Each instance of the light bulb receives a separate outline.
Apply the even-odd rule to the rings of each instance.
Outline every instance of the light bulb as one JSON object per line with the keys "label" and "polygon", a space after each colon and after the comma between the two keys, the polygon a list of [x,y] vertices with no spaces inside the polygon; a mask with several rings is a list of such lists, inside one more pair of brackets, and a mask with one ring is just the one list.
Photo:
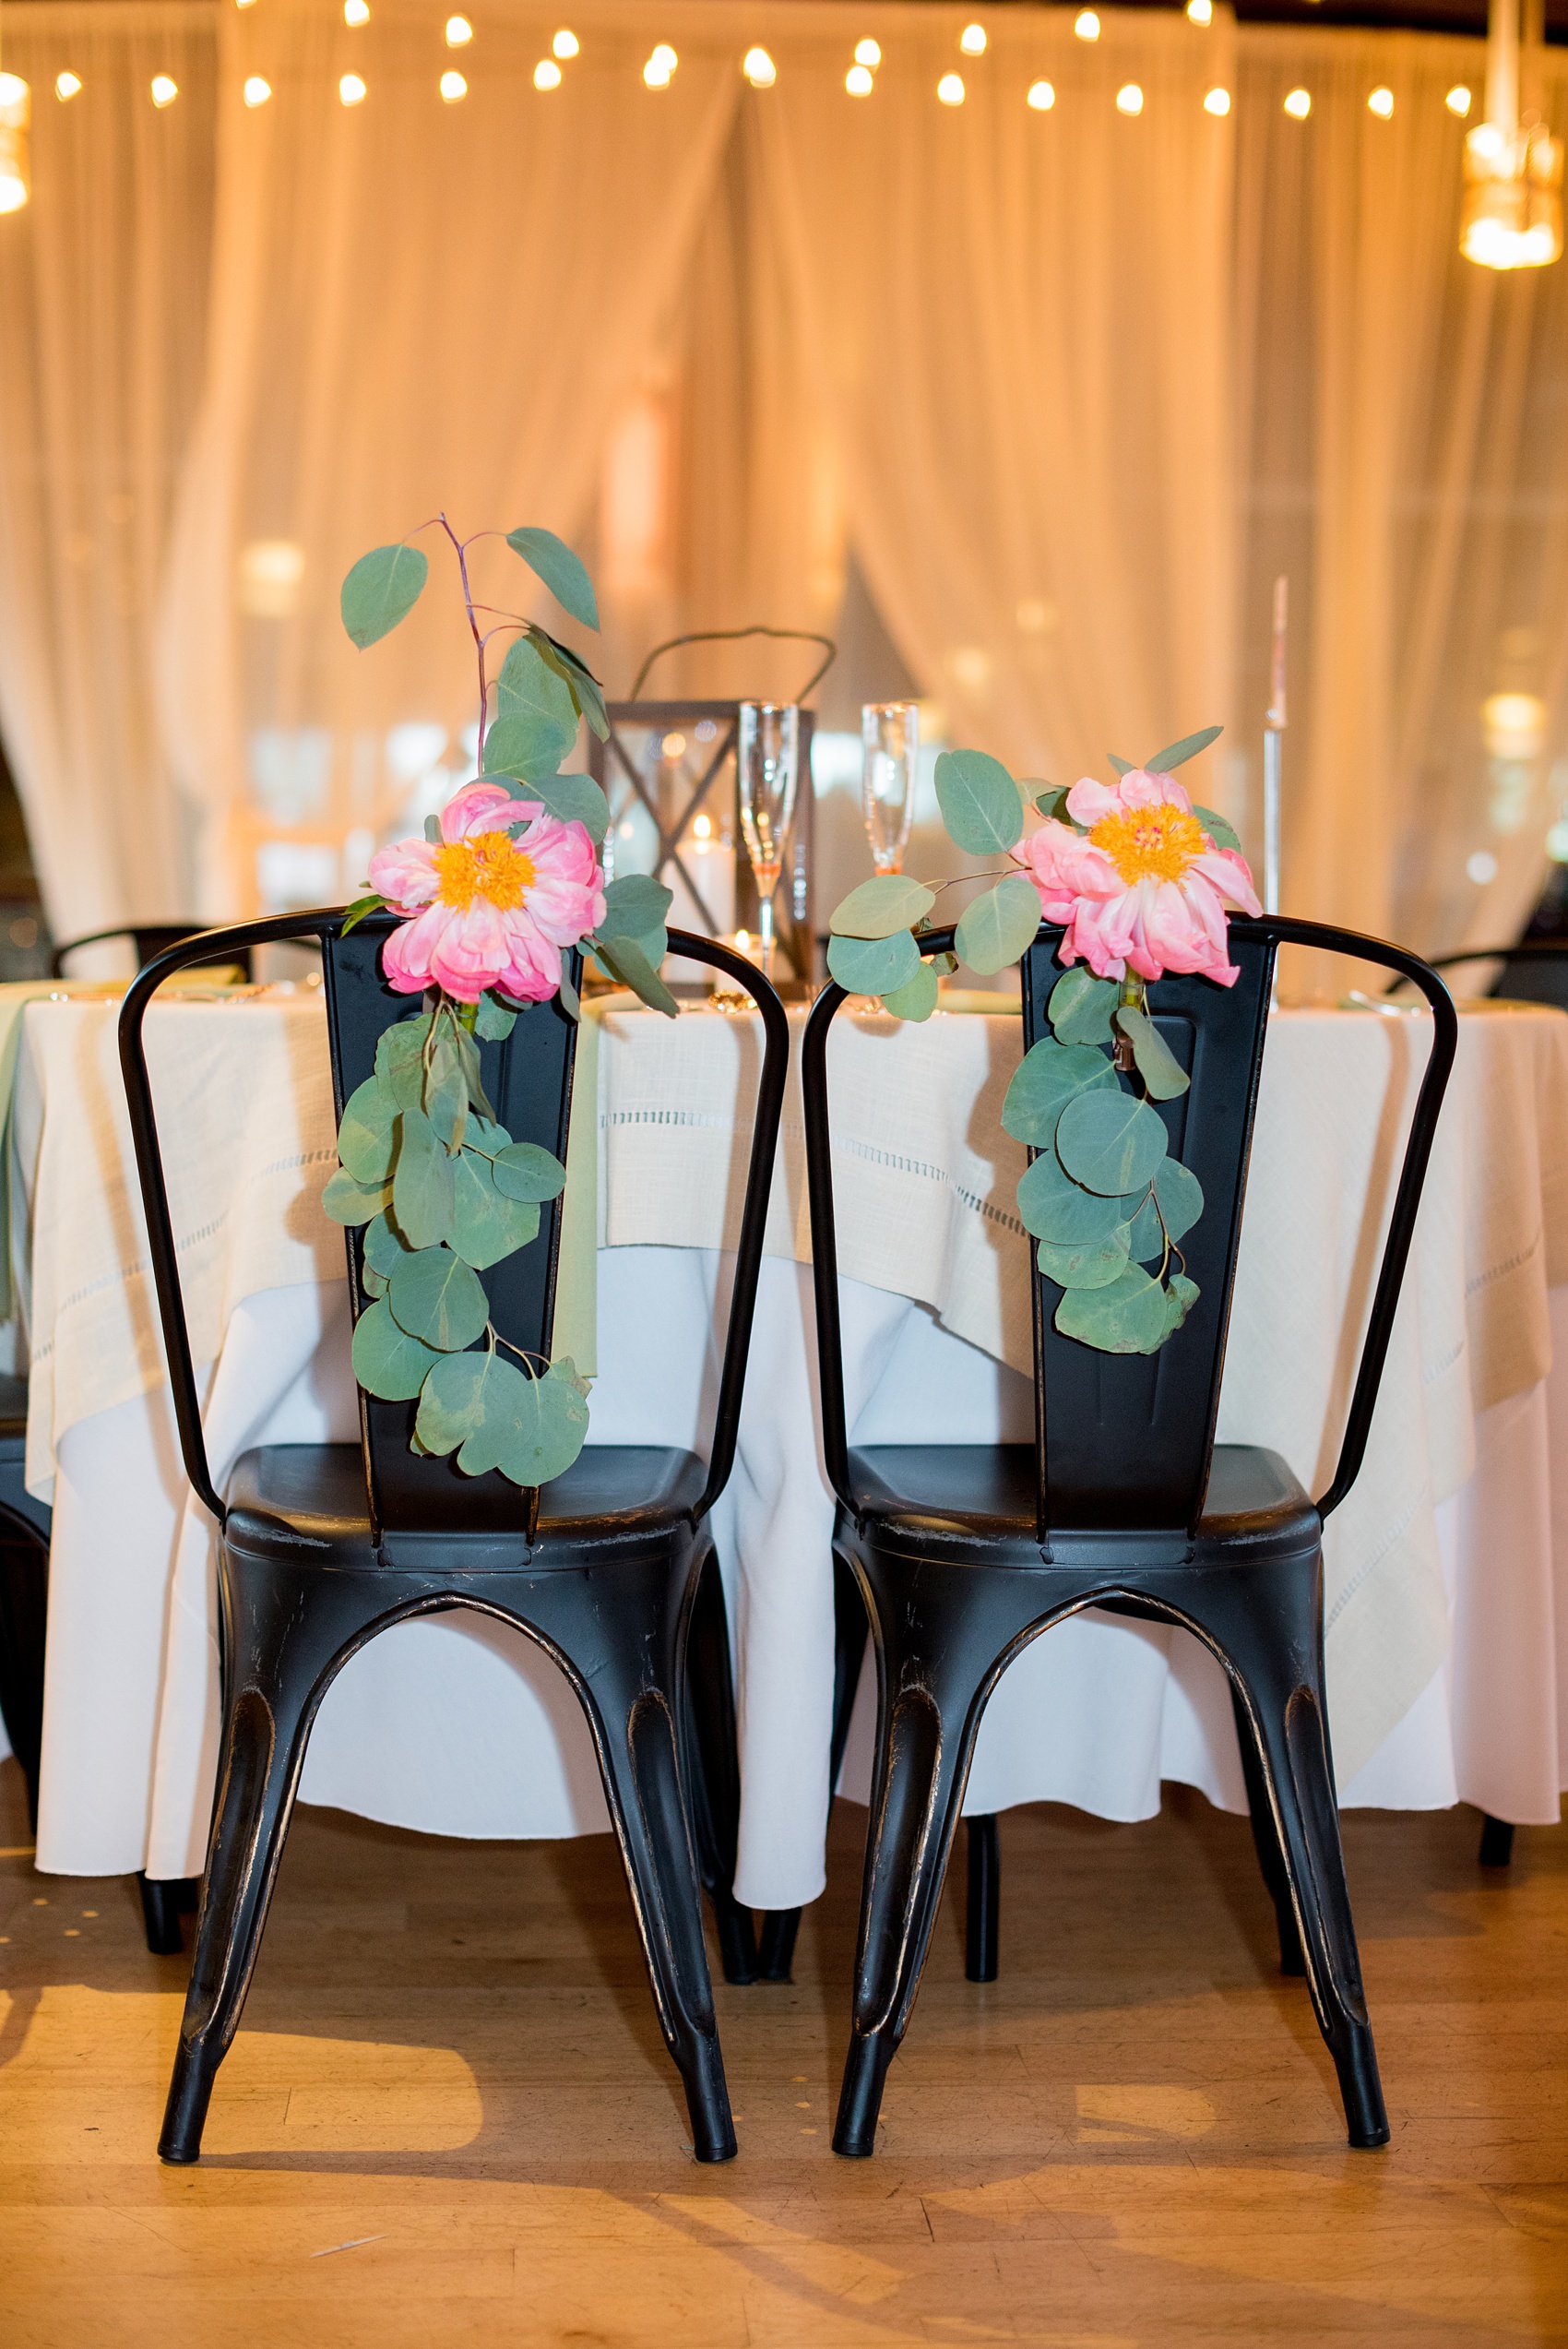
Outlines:
{"label": "light bulb", "polygon": [[1087,42],[1097,42],[1099,36],[1100,29],[1099,18],[1093,9],[1087,8],[1080,11],[1075,18],[1074,30],[1078,38]]}
{"label": "light bulb", "polygon": [[458,102],[467,96],[468,86],[465,77],[455,69],[448,69],[440,76],[439,87],[440,94],[444,101],[449,104]]}
{"label": "light bulb", "polygon": [[655,45],[649,60],[668,74],[672,75],[679,63],[677,53],[670,44],[662,42]]}
{"label": "light bulb", "polygon": [[[370,20],[371,11],[366,0],[344,0],[343,16],[345,24],[353,29],[361,28]],[[242,0],[242,5],[249,5],[249,0]]]}
{"label": "light bulb", "polygon": [[1472,104],[1472,91],[1465,85],[1456,85],[1446,93],[1445,102],[1447,109],[1456,116],[1463,118],[1467,116]]}
{"label": "light bulb", "polygon": [[339,86],[339,101],[346,107],[351,107],[362,102],[367,93],[367,86],[361,77],[351,73],[341,76]]}
{"label": "light bulb", "polygon": [[1289,91],[1283,101],[1284,110],[1296,120],[1304,120],[1310,115],[1312,105],[1311,94],[1303,88],[1297,87]]}
{"label": "light bulb", "polygon": [[575,58],[579,54],[580,45],[576,36],[569,29],[562,29],[554,34],[552,44],[552,54],[559,60],[566,61]]}
{"label": "light bulb", "polygon": [[1027,94],[1027,101],[1029,107],[1036,111],[1050,111],[1055,104],[1055,93],[1053,86],[1048,79],[1040,79],[1031,84]]}
{"label": "light bulb", "polygon": [[648,89],[662,89],[668,88],[671,76],[670,68],[661,64],[656,57],[650,56],[643,67],[643,78]]}
{"label": "light bulb", "polygon": [[243,90],[244,101],[247,108],[255,108],[267,103],[272,95],[271,85],[262,76],[251,76],[245,80]]}
{"label": "light bulb", "polygon": [[0,215],[18,211],[28,204],[30,188],[30,89],[25,79],[9,72],[0,72]]}
{"label": "light bulb", "polygon": [[561,86],[563,79],[561,67],[552,57],[540,61],[536,65],[533,74],[533,86],[540,91],[553,90]]}
{"label": "light bulb", "polygon": [[57,76],[54,87],[57,99],[65,102],[78,93],[83,86],[79,77],[67,69]]}
{"label": "light bulb", "polygon": [[854,55],[856,64],[865,67],[875,68],[882,61],[882,53],[879,43],[873,39],[861,39],[856,45]]}
{"label": "light bulb", "polygon": [[466,46],[473,40],[473,30],[470,22],[461,15],[454,15],[445,21],[445,45],[452,48]]}
{"label": "light bulb", "polygon": [[754,46],[746,52],[742,61],[742,70],[751,86],[756,89],[771,88],[777,79],[777,68],[768,52],[761,46]]}
{"label": "light bulb", "polygon": [[1118,111],[1125,115],[1134,116],[1140,114],[1144,105],[1144,95],[1141,86],[1129,82],[1119,89],[1116,94],[1115,103]]}
{"label": "light bulb", "polygon": [[965,86],[961,78],[956,73],[949,73],[941,78],[937,87],[937,95],[940,102],[950,107],[961,106],[965,99]]}
{"label": "light bulb", "polygon": [[1214,87],[1207,91],[1203,101],[1205,110],[1214,116],[1221,117],[1229,114],[1231,103],[1229,92],[1222,87]]}
{"label": "light bulb", "polygon": [[959,37],[959,46],[964,54],[970,56],[978,56],[984,54],[987,46],[987,35],[984,27],[977,22],[971,22],[965,27]]}
{"label": "light bulb", "polygon": [[1212,23],[1212,0],[1188,0],[1186,14],[1191,22],[1206,29]]}
{"label": "light bulb", "polygon": [[157,75],[151,78],[150,93],[154,106],[162,109],[172,103],[178,97],[178,85],[170,76]]}
{"label": "light bulb", "polygon": [[870,69],[858,64],[851,66],[846,74],[845,86],[848,92],[853,96],[861,97],[871,94],[873,89],[873,78]]}
{"label": "light bulb", "polygon": [[1367,101],[1368,110],[1382,120],[1388,120],[1393,114],[1395,102],[1394,94],[1388,88],[1381,86],[1371,92]]}

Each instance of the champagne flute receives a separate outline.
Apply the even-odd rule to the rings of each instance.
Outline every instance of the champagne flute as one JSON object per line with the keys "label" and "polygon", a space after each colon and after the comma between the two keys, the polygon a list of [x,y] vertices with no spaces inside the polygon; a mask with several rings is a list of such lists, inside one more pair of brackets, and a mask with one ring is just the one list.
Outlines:
{"label": "champagne flute", "polygon": [[774,942],[774,894],[782,872],[786,837],[792,822],[798,779],[799,706],[742,701],[739,706],[738,747],[741,822],[758,893],[763,975],[771,979]]}
{"label": "champagne flute", "polygon": [[912,820],[919,758],[919,705],[909,700],[862,706],[862,814],[877,875],[900,873]]}

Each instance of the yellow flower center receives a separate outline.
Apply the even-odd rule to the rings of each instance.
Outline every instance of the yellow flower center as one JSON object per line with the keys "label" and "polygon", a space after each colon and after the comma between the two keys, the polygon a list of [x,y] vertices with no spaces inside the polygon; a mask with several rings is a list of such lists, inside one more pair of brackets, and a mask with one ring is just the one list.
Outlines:
{"label": "yellow flower center", "polygon": [[1169,802],[1158,805],[1115,811],[1103,817],[1088,834],[1090,843],[1106,853],[1123,880],[1130,885],[1145,878],[1179,882],[1192,863],[1206,850],[1206,840],[1200,824],[1192,814]]}
{"label": "yellow flower center", "polygon": [[515,910],[536,880],[533,860],[505,833],[492,830],[434,848],[433,853],[438,877],[437,901],[460,912],[467,912],[476,896],[486,900],[500,912]]}

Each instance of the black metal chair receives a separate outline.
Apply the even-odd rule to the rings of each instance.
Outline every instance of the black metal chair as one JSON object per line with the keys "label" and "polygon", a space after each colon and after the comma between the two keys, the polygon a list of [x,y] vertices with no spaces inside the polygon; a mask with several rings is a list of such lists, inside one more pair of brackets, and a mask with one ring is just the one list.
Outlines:
{"label": "black metal chair", "polygon": [[30,1818],[36,1830],[41,1759],[49,1554],[53,1511],[26,1491],[25,1462],[28,1392],[26,1379],[0,1375],[0,1715],[26,1783]]}
{"label": "black metal chair", "polygon": [[[131,939],[138,971],[155,957],[201,932],[201,924],[192,922],[172,924],[118,925],[67,940],[52,950],[49,973],[54,977],[64,976],[66,960],[79,948],[120,939]],[[240,967],[247,983],[252,975],[252,957],[249,946],[234,951],[218,955],[203,955],[192,967]]]}
{"label": "black metal chair", "polygon": [[[1321,1530],[1360,1471],[1440,1107],[1456,1044],[1456,1019],[1443,983],[1412,955],[1354,934],[1279,917],[1230,924],[1230,953],[1241,974],[1230,990],[1198,977],[1161,979],[1153,997],[1157,1028],[1192,1079],[1189,1092],[1158,1107],[1175,1151],[1200,1179],[1206,1206],[1182,1249],[1201,1294],[1182,1330],[1154,1356],[1096,1353],[1058,1333],[1037,1270],[1033,1281],[1037,1418],[1035,1445],[848,1448],[840,1345],[826,1048],[844,991],[831,984],[818,999],[805,1035],[802,1068],[826,1465],[839,1502],[834,1544],[861,1584],[876,1658],[880,1706],[849,2044],[833,2144],[841,2154],[871,2154],[886,2071],[909,2020],[935,1916],[980,1715],[1004,1664],[1034,1637],[1088,1604],[1185,1627],[1226,1666],[1236,1699],[1260,1856],[1279,1918],[1283,1960],[1303,1964],[1318,2021],[1336,2063],[1353,2145],[1377,2146],[1389,2137],[1344,1876],[1323,1684]],[[1219,1383],[1276,948],[1286,941],[1367,958],[1410,977],[1432,1004],[1434,1036],[1396,1192],[1339,1460],[1329,1487],[1314,1504],[1275,1453],[1213,1443]],[[1025,1048],[1043,1036],[1060,930],[1043,925],[1021,963]],[[921,936],[926,955],[950,949],[952,931]]]}
{"label": "black metal chair", "polygon": [[[328,910],[211,932],[162,953],[137,975],[120,1015],[121,1055],[184,1465],[193,1488],[219,1521],[223,1714],[218,1789],[190,1985],[159,2152],[169,2163],[196,2161],[215,2074],[235,2031],[261,1937],[312,1722],[330,1680],[352,1653],[393,1623],[467,1606],[515,1625],[542,1647],[565,1672],[592,1731],[663,2033],[684,2082],[698,2160],[725,2160],[735,2149],[706,1952],[688,1791],[704,1875],[719,1881],[734,1853],[734,1773],[721,1765],[728,1683],[694,1712],[683,1696],[688,1642],[728,1675],[728,1652],[707,1519],[732,1463],[788,1055],[788,1026],[778,998],[750,963],[716,942],[672,931],[671,952],[717,967],[757,1001],[766,1039],[710,1465],[678,1449],[592,1447],[543,1491],[523,1492],[494,1472],[477,1478],[409,1449],[415,1405],[362,1396],[360,1445],[279,1446],[247,1452],[218,1495],[206,1455],[140,1029],[157,985],[180,967],[279,939],[319,939],[337,1106],[371,1073],[380,1033],[410,1006],[381,979],[378,950],[394,924],[376,914],[343,936],[341,912]],[[481,1045],[484,1087],[511,1135],[564,1154],[577,1028],[553,1002],[522,1013],[505,1043]],[[540,1240],[482,1275],[497,1326],[509,1341],[549,1358],[560,1227],[558,1201],[544,1209]],[[352,1309],[362,1310],[359,1235],[348,1235]]]}

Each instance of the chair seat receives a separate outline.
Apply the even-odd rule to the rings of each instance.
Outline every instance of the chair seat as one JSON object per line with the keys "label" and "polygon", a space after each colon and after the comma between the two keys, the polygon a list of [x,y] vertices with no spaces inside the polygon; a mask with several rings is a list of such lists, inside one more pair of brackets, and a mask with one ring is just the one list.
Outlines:
{"label": "chair seat", "polygon": [[[298,1558],[302,1546],[318,1554],[323,1566],[397,1564],[403,1545],[462,1553],[476,1570],[517,1563],[528,1553],[522,1532],[524,1499],[518,1495],[518,1532],[390,1536],[378,1558],[373,1540],[362,1448],[357,1444],[270,1446],[250,1450],[238,1459],[228,1484],[225,1541],[252,1554]],[[588,1446],[567,1472],[542,1489],[534,1561],[546,1565],[552,1545],[565,1549],[590,1537],[598,1546],[622,1539],[656,1541],[682,1524],[691,1525],[707,1480],[707,1469],[697,1455],[674,1448]]]}
{"label": "chair seat", "polygon": [[[861,1522],[909,1550],[974,1549],[978,1557],[1003,1565],[998,1545],[1021,1544],[1038,1564],[1036,1449],[1031,1443],[988,1445],[877,1446],[849,1453],[850,1487],[860,1499]],[[1295,1550],[1316,1542],[1321,1529],[1316,1510],[1281,1457],[1259,1446],[1216,1446],[1205,1507],[1192,1550],[1274,1547]],[[1170,1534],[1106,1529],[1063,1531],[1064,1542],[1128,1543],[1170,1540]]]}

